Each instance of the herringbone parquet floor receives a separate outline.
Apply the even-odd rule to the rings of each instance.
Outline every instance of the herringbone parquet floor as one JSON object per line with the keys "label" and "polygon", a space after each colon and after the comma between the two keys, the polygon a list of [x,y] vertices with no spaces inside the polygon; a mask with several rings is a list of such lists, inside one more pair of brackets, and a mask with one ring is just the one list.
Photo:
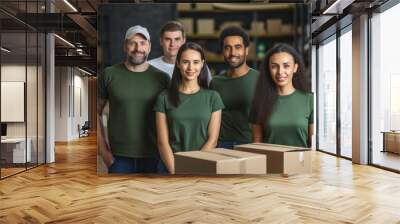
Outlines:
{"label": "herringbone parquet floor", "polygon": [[286,178],[279,176],[192,177],[124,176],[96,176],[96,144],[94,136],[82,140],[65,144],[57,144],[56,163],[40,167],[0,181],[0,223],[175,223],[310,223],[400,223],[400,175],[367,166],[354,165],[349,161],[317,152],[313,153],[313,174],[297,175]]}

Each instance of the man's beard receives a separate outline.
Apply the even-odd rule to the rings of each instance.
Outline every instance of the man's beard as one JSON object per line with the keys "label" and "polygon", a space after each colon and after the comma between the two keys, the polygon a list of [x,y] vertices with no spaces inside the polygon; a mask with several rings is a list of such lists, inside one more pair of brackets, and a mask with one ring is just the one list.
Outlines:
{"label": "man's beard", "polygon": [[[143,56],[134,56],[127,54],[127,59],[128,63],[130,63],[132,65],[140,65],[142,64],[147,60],[148,54],[144,53]],[[134,54],[137,52],[132,52],[132,54]]]}
{"label": "man's beard", "polygon": [[[235,69],[238,68],[244,64],[246,60],[245,57],[240,57],[240,56],[238,57],[239,59],[238,63],[234,63],[234,64],[229,61],[229,59],[224,58],[225,61],[231,69]],[[234,57],[236,57],[235,55]]]}

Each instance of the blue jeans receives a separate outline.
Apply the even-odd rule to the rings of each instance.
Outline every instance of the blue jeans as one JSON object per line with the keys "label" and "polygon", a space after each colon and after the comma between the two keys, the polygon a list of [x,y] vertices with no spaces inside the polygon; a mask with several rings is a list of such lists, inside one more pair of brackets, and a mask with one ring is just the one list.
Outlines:
{"label": "blue jeans", "polygon": [[235,145],[246,144],[250,143],[249,142],[235,141],[225,141],[219,140],[217,145],[217,149],[218,148],[233,149]]}
{"label": "blue jeans", "polygon": [[162,160],[163,159],[159,159],[158,165],[157,168],[157,173],[160,174],[169,174],[169,172],[167,168]]}
{"label": "blue jeans", "polygon": [[119,173],[123,174],[134,173],[157,173],[157,167],[159,159],[157,158],[132,158],[126,157],[117,156],[113,157],[115,158],[114,162],[108,169],[109,173]]}

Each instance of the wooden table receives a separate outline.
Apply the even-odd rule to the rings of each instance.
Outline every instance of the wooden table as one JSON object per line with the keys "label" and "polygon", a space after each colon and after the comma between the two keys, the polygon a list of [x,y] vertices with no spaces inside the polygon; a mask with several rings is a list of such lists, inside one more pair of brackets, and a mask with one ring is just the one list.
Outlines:
{"label": "wooden table", "polygon": [[380,133],[383,133],[383,152],[390,152],[400,154],[400,131],[387,131],[383,132]]}

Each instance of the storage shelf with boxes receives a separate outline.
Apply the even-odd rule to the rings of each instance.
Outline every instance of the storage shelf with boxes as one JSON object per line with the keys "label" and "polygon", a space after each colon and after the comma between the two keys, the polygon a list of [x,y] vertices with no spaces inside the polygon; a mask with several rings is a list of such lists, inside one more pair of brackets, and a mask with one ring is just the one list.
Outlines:
{"label": "storage shelf with boxes", "polygon": [[[221,31],[228,26],[239,26],[248,32],[250,40],[248,64],[257,70],[267,50],[274,44],[278,42],[283,42],[295,45],[297,44],[297,37],[302,37],[302,29],[298,28],[302,26],[297,18],[299,14],[305,14],[306,10],[300,10],[296,4],[276,4],[254,3],[250,4],[236,3],[177,3],[177,8],[178,20],[182,23],[185,28],[188,41],[193,41],[201,44],[212,57],[207,58],[207,62],[211,64],[210,67],[214,75],[219,73],[226,69],[221,53],[218,39]],[[219,57],[212,56],[219,55]]]}
{"label": "storage shelf with boxes", "polygon": [[[285,32],[275,33],[266,33],[268,32],[263,33],[259,33],[249,32],[250,39],[251,38],[256,38],[254,37],[263,38],[276,38],[289,37],[293,35],[294,33],[294,31],[289,29],[289,31],[287,28]],[[219,31],[218,33],[206,34],[193,34],[187,35],[187,38],[192,39],[219,39]]]}
{"label": "storage shelf with boxes", "polygon": [[287,10],[293,8],[293,5],[287,4],[276,4],[254,3],[250,4],[236,3],[198,3],[194,4],[190,3],[178,3],[177,7],[177,11],[182,12],[209,12],[211,11],[215,13],[225,13],[230,12],[234,13],[238,12],[255,11],[266,11]]}

